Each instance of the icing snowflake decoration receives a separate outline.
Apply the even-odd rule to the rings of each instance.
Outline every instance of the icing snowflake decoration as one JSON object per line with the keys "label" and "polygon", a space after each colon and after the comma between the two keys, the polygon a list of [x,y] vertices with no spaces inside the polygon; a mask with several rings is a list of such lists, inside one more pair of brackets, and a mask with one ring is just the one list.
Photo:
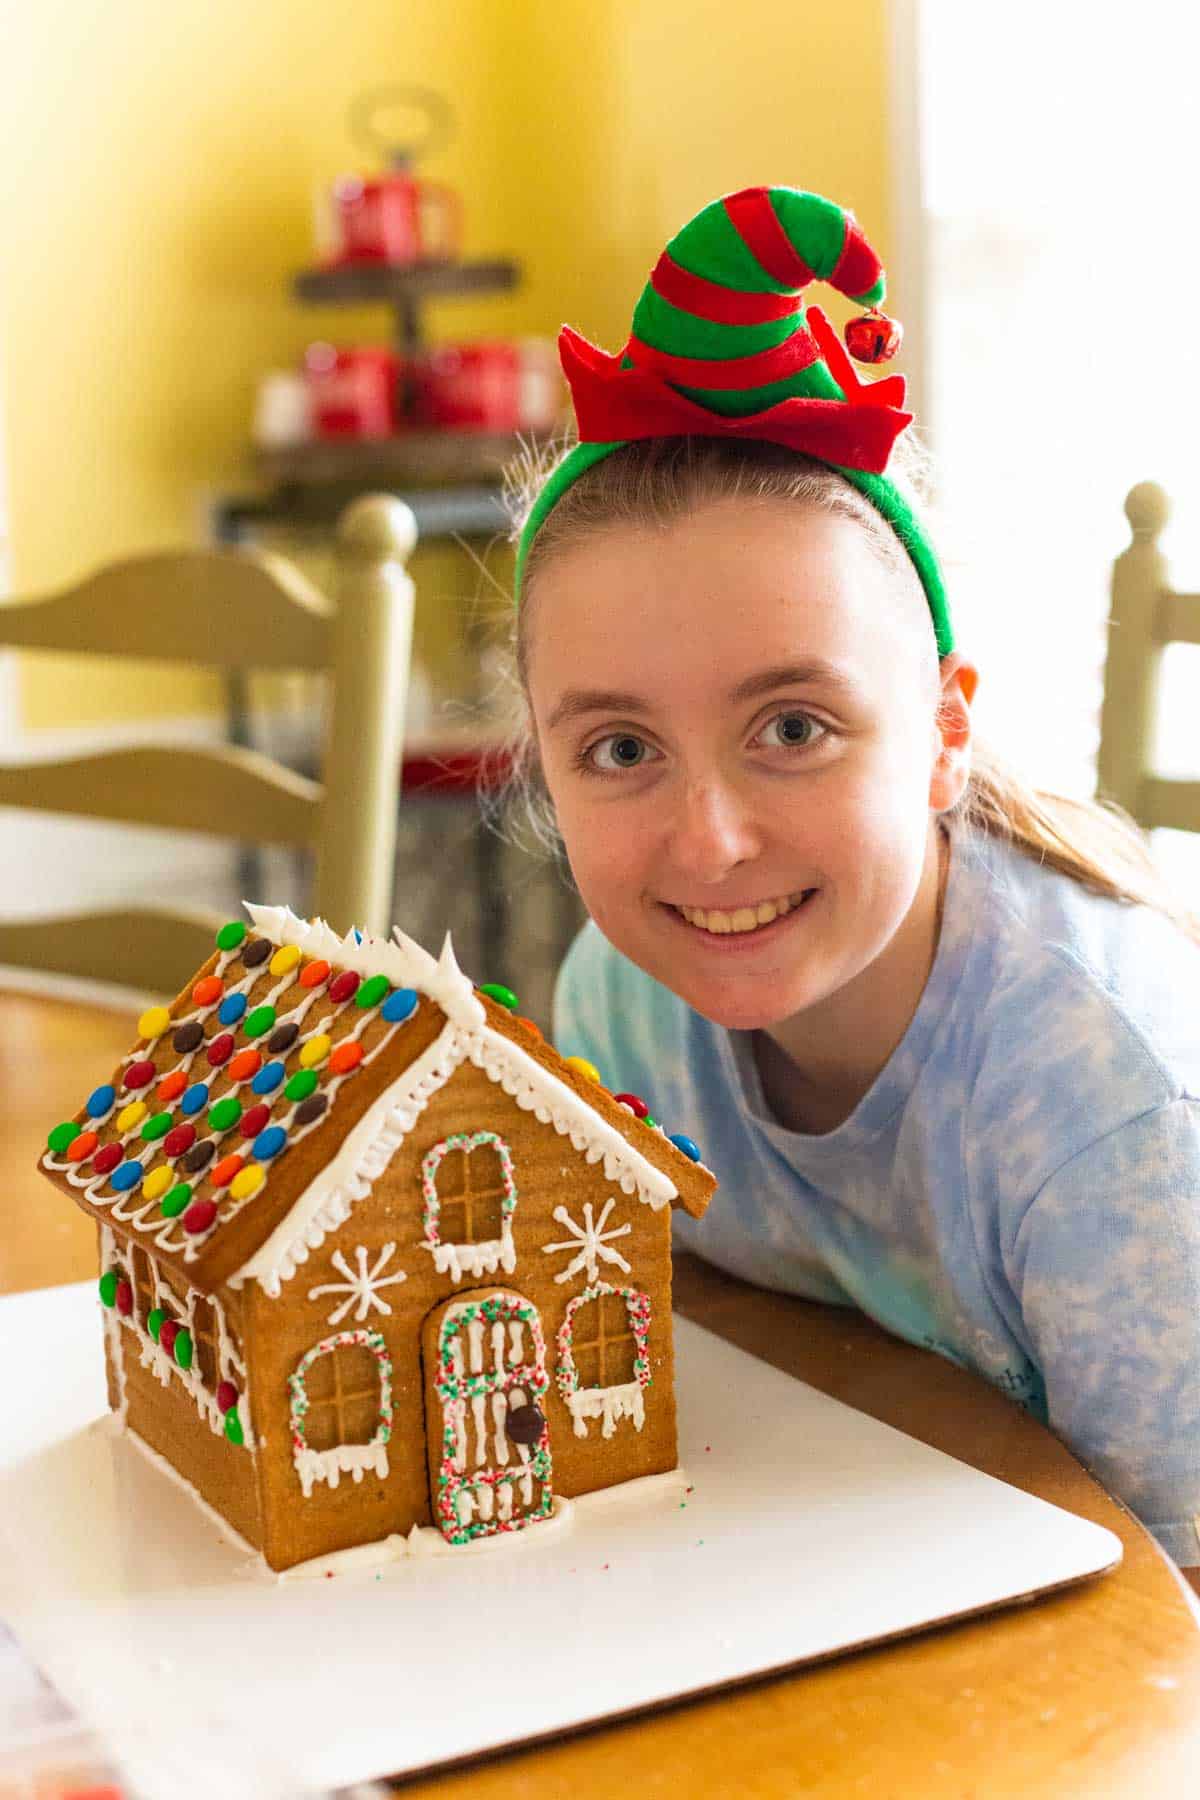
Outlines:
{"label": "icing snowflake decoration", "polygon": [[310,1288],[308,1298],[313,1299],[324,1295],[345,1294],[346,1298],[328,1317],[328,1323],[337,1325],[355,1305],[355,1321],[361,1324],[376,1307],[382,1315],[391,1314],[391,1306],[380,1296],[379,1289],[404,1282],[408,1276],[402,1271],[383,1277],[382,1271],[395,1252],[395,1242],[383,1245],[371,1269],[367,1268],[368,1250],[360,1244],[355,1250],[357,1271],[352,1271],[340,1249],[335,1251],[331,1259],[333,1267],[347,1278],[343,1281],[333,1282]]}
{"label": "icing snowflake decoration", "polygon": [[629,1235],[633,1229],[629,1223],[605,1231],[604,1226],[615,1203],[611,1196],[605,1203],[598,1221],[594,1221],[591,1201],[584,1204],[584,1225],[572,1219],[565,1206],[556,1207],[552,1216],[572,1235],[563,1242],[543,1246],[544,1254],[566,1251],[578,1252],[564,1270],[554,1277],[557,1284],[565,1283],[585,1268],[588,1282],[597,1282],[600,1259],[629,1273],[631,1265],[616,1251],[610,1247],[611,1240]]}

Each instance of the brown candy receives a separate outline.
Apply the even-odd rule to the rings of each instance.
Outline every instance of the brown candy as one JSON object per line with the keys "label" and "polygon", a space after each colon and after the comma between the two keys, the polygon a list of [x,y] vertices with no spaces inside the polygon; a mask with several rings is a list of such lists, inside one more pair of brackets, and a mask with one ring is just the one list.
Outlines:
{"label": "brown candy", "polygon": [[536,1405],[528,1404],[513,1409],[508,1413],[505,1428],[508,1438],[516,1444],[531,1447],[539,1443],[545,1428],[545,1417]]}
{"label": "brown candy", "polygon": [[193,1019],[180,1026],[172,1036],[172,1047],[177,1054],[185,1054],[195,1049],[203,1040],[204,1035],[202,1025]]}
{"label": "brown candy", "polygon": [[299,1105],[294,1116],[294,1122],[298,1125],[304,1125],[320,1117],[328,1107],[328,1098],[323,1094],[317,1093],[308,1098]]}
{"label": "brown candy", "polygon": [[212,1139],[198,1141],[183,1157],[180,1166],[183,1171],[189,1174],[197,1173],[204,1169],[214,1156],[216,1149],[216,1141]]}
{"label": "brown candy", "polygon": [[251,941],[243,946],[241,959],[245,968],[257,967],[271,956],[274,947],[268,939],[264,938]]}
{"label": "brown candy", "polygon": [[269,1039],[267,1046],[268,1052],[272,1054],[281,1054],[286,1052],[295,1041],[299,1033],[299,1025],[294,1021],[289,1021],[278,1026]]}

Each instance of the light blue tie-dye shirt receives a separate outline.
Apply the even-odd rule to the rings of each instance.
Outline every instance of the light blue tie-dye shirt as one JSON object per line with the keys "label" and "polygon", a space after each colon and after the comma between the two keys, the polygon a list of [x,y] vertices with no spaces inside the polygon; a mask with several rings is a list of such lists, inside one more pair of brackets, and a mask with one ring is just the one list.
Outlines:
{"label": "light blue tie-dye shirt", "polygon": [[591,924],[577,938],[559,975],[554,1039],[562,1053],[587,1056],[615,1088],[640,1093],[667,1130],[690,1134],[722,1185],[702,1221],[676,1216],[676,1243],[761,1286],[860,1308],[893,1332],[980,1372],[1052,1427],[1184,1567],[1200,1561],[1200,951],[1154,911],[1102,899],[1008,847],[959,832],[954,838],[938,952],[922,998],[902,1041],[852,1115],[831,1133],[810,1136],[781,1127],[765,1105],[748,1035],[716,1027],[619,955]]}

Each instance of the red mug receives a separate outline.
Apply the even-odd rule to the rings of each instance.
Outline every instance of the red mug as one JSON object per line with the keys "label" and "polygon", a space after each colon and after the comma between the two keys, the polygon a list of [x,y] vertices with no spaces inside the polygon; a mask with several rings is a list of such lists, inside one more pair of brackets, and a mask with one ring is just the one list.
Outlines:
{"label": "red mug", "polygon": [[414,423],[429,428],[509,433],[521,430],[547,431],[555,424],[561,401],[561,380],[554,343],[549,339],[529,338],[439,346],[419,354],[410,367]]}
{"label": "red mug", "polygon": [[335,184],[332,195],[332,253],[329,260],[335,265],[372,264],[407,266],[426,262],[454,260],[459,254],[462,234],[462,205],[457,191],[443,183],[421,179],[399,170],[377,178],[344,177]]}
{"label": "red mug", "polygon": [[304,369],[313,434],[319,439],[379,439],[391,437],[403,428],[399,394],[402,361],[392,349],[372,346],[340,349],[325,343],[311,344],[305,355]]}

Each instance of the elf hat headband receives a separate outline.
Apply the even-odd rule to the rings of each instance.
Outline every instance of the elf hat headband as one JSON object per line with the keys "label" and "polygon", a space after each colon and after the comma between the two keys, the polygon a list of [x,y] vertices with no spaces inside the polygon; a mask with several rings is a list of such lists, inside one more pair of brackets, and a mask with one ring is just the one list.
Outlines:
{"label": "elf hat headband", "polygon": [[910,425],[903,376],[862,383],[825,315],[814,305],[806,310],[799,292],[819,277],[870,311],[846,325],[847,345],[860,362],[879,362],[896,353],[901,328],[876,310],[885,293],[885,273],[851,214],[818,195],[786,187],[757,187],[711,202],[676,234],[659,260],[634,312],[632,333],[621,356],[609,356],[565,326],[559,336],[559,357],[572,392],[580,441],[554,470],[534,503],[518,544],[515,585],[518,604],[528,552],[540,527],[566,490],[588,469],[632,440],[692,434],[780,443],[831,465],[863,493],[900,537],[923,583],[941,656],[954,648],[942,573],[919,516],[885,472],[895,439]]}

